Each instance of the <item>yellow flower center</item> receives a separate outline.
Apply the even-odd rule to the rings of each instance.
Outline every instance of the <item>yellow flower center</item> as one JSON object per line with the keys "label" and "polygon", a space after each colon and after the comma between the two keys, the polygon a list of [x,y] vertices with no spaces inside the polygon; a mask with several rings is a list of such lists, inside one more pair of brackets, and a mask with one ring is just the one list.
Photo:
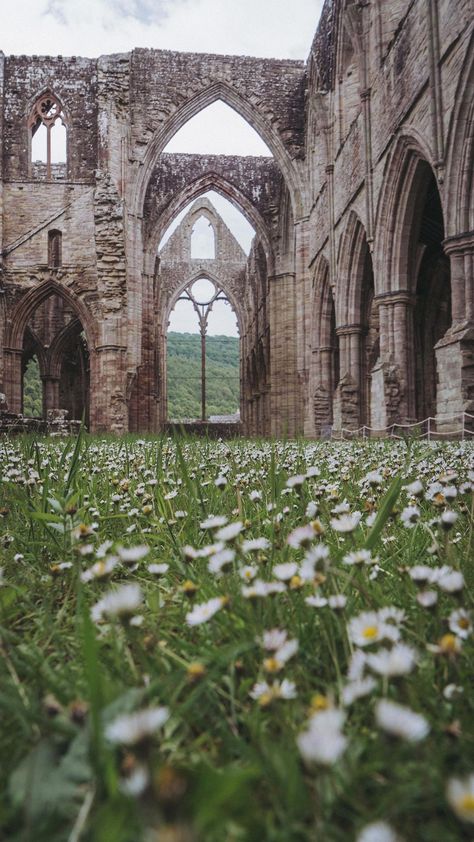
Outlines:
{"label": "yellow flower center", "polygon": [[277,658],[273,657],[264,659],[264,669],[269,672],[272,673],[278,672],[282,666],[281,662],[279,662]]}
{"label": "yellow flower center", "polygon": [[469,619],[465,617],[461,617],[458,622],[459,627],[464,630],[469,628],[470,627],[470,623]]}
{"label": "yellow flower center", "polygon": [[264,693],[259,697],[258,702],[261,707],[267,707],[272,702],[274,697],[272,693],[271,692],[268,692]]}
{"label": "yellow flower center", "polygon": [[458,806],[459,810],[465,813],[471,813],[474,817],[474,794],[469,793],[462,796],[458,801]]}
{"label": "yellow flower center", "polygon": [[447,634],[443,635],[439,642],[440,647],[443,652],[452,653],[457,652],[459,648],[459,643],[457,637],[453,634]]}
{"label": "yellow flower center", "polygon": [[326,710],[329,708],[329,701],[327,697],[322,694],[317,693],[313,696],[311,700],[311,707],[312,711],[316,712]]}
{"label": "yellow flower center", "polygon": [[371,640],[377,637],[378,631],[378,627],[374,625],[372,626],[366,626],[362,633],[363,637],[368,640]]}

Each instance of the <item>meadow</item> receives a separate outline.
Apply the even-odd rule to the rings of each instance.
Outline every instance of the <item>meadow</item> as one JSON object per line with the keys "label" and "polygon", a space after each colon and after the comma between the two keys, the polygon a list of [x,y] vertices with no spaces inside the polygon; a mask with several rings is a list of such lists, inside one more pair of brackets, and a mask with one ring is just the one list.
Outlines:
{"label": "meadow", "polygon": [[119,439],[81,435],[75,440],[16,438],[0,440],[0,837],[13,842],[315,842],[454,842],[474,840],[473,549],[474,445],[467,443],[390,442],[220,441],[130,437]]}

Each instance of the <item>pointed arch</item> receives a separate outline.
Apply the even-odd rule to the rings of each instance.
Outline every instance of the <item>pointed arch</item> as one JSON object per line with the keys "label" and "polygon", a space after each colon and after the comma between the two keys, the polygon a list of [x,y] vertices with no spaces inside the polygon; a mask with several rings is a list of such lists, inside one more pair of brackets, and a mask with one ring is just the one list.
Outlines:
{"label": "pointed arch", "polygon": [[244,314],[242,305],[231,291],[229,291],[215,273],[206,269],[199,269],[184,280],[173,292],[163,312],[163,327],[165,334],[170,315],[183,291],[195,282],[201,279],[208,279],[222,289],[227,297],[235,313],[240,335],[243,336]]}
{"label": "pointed arch", "polygon": [[374,248],[375,275],[378,281],[377,295],[399,291],[409,291],[409,284],[407,260],[403,257],[406,251],[404,247],[417,214],[420,214],[424,199],[417,189],[420,179],[421,169],[429,168],[434,172],[432,152],[421,135],[412,128],[407,128],[397,139],[385,166],[383,180],[383,185],[377,205]]}
{"label": "pointed arch", "polygon": [[254,229],[263,245],[268,264],[272,267],[274,262],[271,241],[265,221],[256,208],[240,190],[237,186],[216,173],[210,172],[190,182],[183,191],[181,191],[175,196],[150,230],[146,242],[146,250],[154,250],[169,226],[179,213],[191,202],[197,199],[210,190],[214,190],[239,210]]}
{"label": "pointed arch", "polygon": [[355,211],[351,210],[348,216],[344,230],[341,237],[339,245],[337,271],[337,280],[338,325],[360,324],[362,301],[364,272],[367,259],[368,247],[365,229],[359,217]]}
{"label": "pointed arch", "polygon": [[18,303],[11,316],[7,331],[6,344],[12,350],[21,350],[26,326],[30,317],[43,302],[52,295],[56,295],[62,298],[77,315],[83,326],[89,348],[93,351],[97,344],[97,327],[90,311],[71,291],[61,284],[51,279],[29,290]]}
{"label": "pointed arch", "polygon": [[280,168],[290,193],[295,218],[300,216],[303,210],[303,187],[300,173],[284,144],[280,134],[272,128],[252,102],[246,100],[227,82],[218,82],[209,86],[180,105],[175,110],[155,133],[148,145],[132,188],[131,209],[137,216],[141,216],[149,180],[158,159],[170,140],[182,126],[206,107],[219,100],[233,108],[261,137],[271,151]]}
{"label": "pointed arch", "polygon": [[455,104],[451,114],[448,132],[447,145],[446,189],[447,194],[445,214],[447,232],[450,237],[474,230],[474,30],[467,43],[464,62],[454,99]]}
{"label": "pointed arch", "polygon": [[[64,127],[65,137],[64,161],[60,161],[64,173],[67,167],[68,158],[69,120],[61,100],[49,87],[41,93],[30,100],[27,119],[28,141],[28,158],[30,175],[44,177],[48,180],[54,179],[53,166],[58,164],[54,161],[53,142],[52,133],[60,126]],[[41,162],[45,165],[45,171],[41,168],[37,171],[32,155],[34,138],[39,130],[45,133],[45,160]]]}

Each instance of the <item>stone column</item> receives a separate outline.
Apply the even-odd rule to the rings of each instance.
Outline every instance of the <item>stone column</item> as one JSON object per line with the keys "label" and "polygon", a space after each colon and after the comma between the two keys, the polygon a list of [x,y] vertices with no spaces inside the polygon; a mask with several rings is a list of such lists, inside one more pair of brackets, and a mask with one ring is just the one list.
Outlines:
{"label": "stone column", "polygon": [[125,333],[124,327],[120,318],[110,318],[101,325],[101,340],[94,350],[90,353],[90,373],[91,379],[90,394],[91,398],[90,415],[91,432],[110,432],[118,434],[122,434],[128,431],[127,378],[127,346],[122,337]]}
{"label": "stone column", "polygon": [[[464,234],[448,238],[443,244],[445,253],[451,258],[452,326],[435,346],[437,377],[437,429],[448,431],[461,426],[464,412],[474,416],[474,232]],[[465,419],[470,429],[474,428],[474,419]]]}
{"label": "stone column", "polygon": [[269,276],[270,348],[271,371],[270,375],[271,391],[271,434],[276,436],[295,435],[299,430],[300,408],[297,404],[299,390],[297,370],[295,310],[295,273],[289,272]]}
{"label": "stone column", "polygon": [[[385,366],[386,372],[390,374],[390,389],[393,389],[394,378],[398,379],[396,413],[393,407],[386,407],[386,417],[390,419],[387,423],[411,423],[416,420],[415,403],[415,358],[413,317],[414,305],[414,296],[406,290],[382,293],[377,298],[380,308],[380,347],[381,353],[380,360]],[[379,412],[378,417],[382,417]]]}
{"label": "stone column", "polygon": [[49,410],[62,409],[59,405],[59,377],[50,374],[46,374],[41,377],[43,385],[43,417],[47,419]]}
{"label": "stone column", "polygon": [[295,317],[296,365],[299,377],[298,381],[301,391],[301,396],[296,400],[295,432],[302,433],[304,428],[304,407],[309,397],[307,389],[309,366],[311,319],[311,280],[308,268],[309,236],[308,218],[304,217],[295,222],[295,261],[296,281],[295,285],[296,303]]}
{"label": "stone column", "polygon": [[341,377],[334,396],[334,426],[335,430],[346,429],[356,430],[360,425],[360,401],[361,395],[360,372],[360,347],[362,328],[359,324],[350,324],[337,327],[336,332],[339,338],[339,348]]}
{"label": "stone column", "polygon": [[4,388],[7,400],[9,411],[15,413],[21,413],[22,409],[22,360],[23,350],[15,348],[4,348]]}

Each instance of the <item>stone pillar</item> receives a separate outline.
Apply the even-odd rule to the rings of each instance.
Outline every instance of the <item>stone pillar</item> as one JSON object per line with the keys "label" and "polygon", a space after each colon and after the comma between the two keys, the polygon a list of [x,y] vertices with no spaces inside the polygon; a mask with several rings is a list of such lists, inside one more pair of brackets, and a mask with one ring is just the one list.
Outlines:
{"label": "stone pillar", "polygon": [[101,325],[102,339],[90,355],[90,377],[91,381],[90,390],[91,401],[90,410],[90,422],[91,432],[110,432],[118,434],[122,434],[128,431],[127,378],[127,345],[123,340],[124,328],[120,318],[110,318]]}
{"label": "stone pillar", "polygon": [[413,423],[416,417],[415,406],[415,358],[413,317],[414,305],[414,296],[407,291],[394,291],[381,294],[376,298],[380,303],[380,338],[381,362],[389,365],[384,371],[390,372],[390,380],[396,375],[398,382],[397,404],[398,408],[398,418],[393,417],[393,408],[386,413],[391,419],[389,423]]}
{"label": "stone pillar", "polygon": [[299,426],[301,407],[297,405],[299,394],[297,368],[295,310],[296,301],[295,290],[295,273],[289,272],[269,276],[270,348],[271,370],[270,374],[271,392],[271,434],[277,436],[287,435],[292,436],[299,432]]}
{"label": "stone pillar", "polygon": [[357,429],[360,425],[360,415],[361,411],[360,404],[361,394],[360,371],[360,348],[362,328],[357,324],[339,326],[336,330],[339,340],[339,353],[341,377],[334,396],[334,426],[335,430],[346,429]]}
{"label": "stone pillar", "polygon": [[23,350],[15,348],[4,348],[4,389],[10,412],[19,414],[22,410],[22,362]]}
{"label": "stone pillar", "polygon": [[309,239],[308,217],[304,217],[295,222],[295,266],[296,276],[295,291],[296,299],[295,322],[296,356],[296,365],[299,377],[298,382],[301,392],[300,397],[296,400],[295,432],[302,433],[304,429],[304,406],[308,398],[308,390],[305,386],[308,382],[310,346],[311,320],[311,277],[308,269]]}
{"label": "stone pillar", "polygon": [[43,417],[47,418],[48,409],[49,410],[59,409],[64,408],[59,406],[59,377],[47,374],[41,377],[43,385]]}
{"label": "stone pillar", "polygon": [[[436,417],[437,429],[447,431],[458,428],[462,425],[464,412],[474,416],[474,232],[468,233],[448,238],[443,244],[445,253],[449,255],[451,262],[452,326],[435,347],[437,375],[437,408]],[[474,419],[465,419],[470,429],[474,428]]]}

